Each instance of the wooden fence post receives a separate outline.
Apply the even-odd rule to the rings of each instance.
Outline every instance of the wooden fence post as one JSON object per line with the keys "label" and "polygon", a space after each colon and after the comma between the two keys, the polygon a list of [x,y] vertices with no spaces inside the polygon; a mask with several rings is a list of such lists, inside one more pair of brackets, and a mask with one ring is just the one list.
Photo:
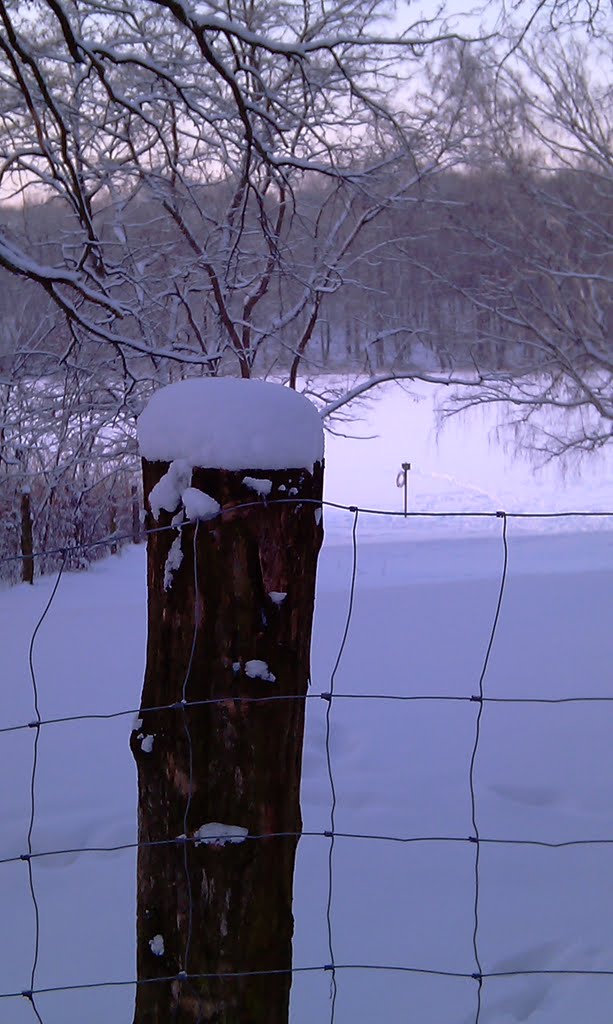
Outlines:
{"label": "wooden fence post", "polygon": [[132,543],[139,544],[142,539],[142,526],[140,516],[140,508],[137,484],[132,484],[130,488],[131,512]]}
{"label": "wooden fence post", "polygon": [[[109,534],[112,538],[117,531],[117,507],[115,502],[112,498],[109,508]],[[118,553],[119,547],[117,541],[112,541],[109,546],[110,554],[114,555]]]}
{"label": "wooden fence post", "polygon": [[[258,458],[237,471],[234,449],[231,469],[190,466],[181,498],[167,500],[178,462],[143,459],[143,474],[149,526],[175,527],[148,535],[148,632],[147,663],[139,719],[130,737],[139,779],[137,963],[139,981],[134,1024],[197,1024],[287,1024],[291,981],[292,895],[295,854],[301,826],[299,791],[317,556],[321,543],[322,449],[315,463],[279,468],[279,452],[271,447],[271,470],[265,467],[266,441],[260,437]],[[263,399],[282,386],[249,381],[186,381],[163,390],[205,384],[204,396],[238,385],[247,397],[255,386]],[[306,400],[289,391],[299,415],[303,404],[313,431],[315,411]],[[177,529],[177,508],[204,518]],[[245,449],[252,452],[257,419],[245,423]],[[212,519],[202,512],[202,503],[213,509],[212,498],[222,510]],[[291,418],[278,423],[280,441],[292,427]],[[217,977],[256,971],[280,973]],[[157,509],[160,494],[165,494],[165,509]],[[145,709],[175,704],[168,710]]]}
{"label": "wooden fence post", "polygon": [[33,533],[33,525],[31,507],[31,496],[29,487],[23,487],[21,495],[21,541],[22,567],[22,582],[26,582],[30,584],[34,583]]}

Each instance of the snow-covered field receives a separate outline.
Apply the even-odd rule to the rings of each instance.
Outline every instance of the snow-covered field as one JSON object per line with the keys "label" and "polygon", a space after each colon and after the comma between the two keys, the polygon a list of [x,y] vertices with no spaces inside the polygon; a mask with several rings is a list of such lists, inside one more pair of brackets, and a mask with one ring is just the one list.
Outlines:
{"label": "snow-covered field", "polygon": [[[475,845],[462,840],[472,834],[469,772],[479,704],[463,701],[341,699],[341,693],[465,697],[476,692],[495,610],[503,555],[500,519],[397,519],[360,514],[356,605],[332,709],[332,763],[337,790],[337,832],[430,839],[416,842],[337,838],[334,851],[332,930],[335,962],[466,973],[474,972]],[[613,510],[613,460],[610,455],[565,478],[552,468],[540,473],[489,438],[482,416],[449,426],[436,443],[431,393],[422,387],[415,400],[393,387],[366,409],[366,420],[351,427],[354,433],[379,436],[363,443],[333,436],[327,443],[327,499],[374,509],[403,507],[394,479],[402,461],[412,462],[409,506],[414,510],[552,511],[573,508]],[[600,520],[508,520],[510,574],[484,690],[488,697],[613,697],[613,632],[610,628],[613,580],[613,517]],[[485,703],[475,770],[477,822],[481,838],[554,842],[613,840],[613,702],[549,704]],[[549,846],[481,844],[478,945],[483,972],[613,971],[612,844]],[[142,547],[99,563],[86,574],[66,574],[37,637],[33,658],[43,718],[137,708],[142,680],[145,636],[144,554]],[[32,862],[41,928],[36,988],[128,979],[134,977],[135,853],[131,850],[112,853],[69,853]],[[131,716],[43,727],[39,742],[33,848],[39,850],[118,845],[135,839],[136,779],[128,744]],[[433,974],[343,969],[337,975],[336,1023],[413,1020],[419,1024],[468,1024],[476,1019],[476,981]],[[609,1024],[613,999],[613,975],[535,973],[484,980],[481,1023]],[[328,509],[325,518],[327,540],[321,555],[313,653],[313,693],[327,690],[344,625],[352,564],[351,514]],[[3,661],[0,725],[33,719],[27,645],[55,581],[0,591]],[[326,913],[329,839],[305,836],[299,844],[295,907],[295,967],[329,964]],[[34,915],[26,862],[0,864],[3,929],[0,993],[28,989],[34,951]],[[0,858],[21,854],[27,847],[33,731],[0,734]],[[37,1002],[44,1024],[129,1024],[134,990],[128,986],[39,995]],[[325,700],[309,700],[303,780],[304,830],[321,832],[330,826],[330,794],[325,755]],[[296,1024],[330,1020],[330,973],[314,972],[294,976],[292,1021]],[[27,999],[0,1000],[0,1020],[20,1024],[36,1021]]]}

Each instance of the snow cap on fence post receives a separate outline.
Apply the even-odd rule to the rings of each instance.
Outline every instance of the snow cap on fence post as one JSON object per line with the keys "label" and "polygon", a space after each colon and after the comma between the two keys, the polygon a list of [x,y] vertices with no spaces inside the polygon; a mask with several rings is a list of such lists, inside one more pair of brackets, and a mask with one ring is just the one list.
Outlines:
{"label": "snow cap on fence post", "polygon": [[150,461],[172,461],[182,459],[192,466],[232,470],[302,468],[312,471],[314,464],[323,459],[323,428],[318,411],[310,401],[295,391],[277,383],[237,378],[212,378],[192,378],[171,384],[155,392],[138,420],[138,437],[141,456]]}

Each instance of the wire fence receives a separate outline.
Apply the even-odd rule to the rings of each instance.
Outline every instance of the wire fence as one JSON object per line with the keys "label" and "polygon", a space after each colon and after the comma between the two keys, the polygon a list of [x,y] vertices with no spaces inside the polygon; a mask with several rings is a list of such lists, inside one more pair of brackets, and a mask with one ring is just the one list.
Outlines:
{"label": "wire fence", "polygon": [[[21,853],[0,858],[0,866],[24,862],[33,912],[32,961],[27,985],[0,992],[0,1005],[14,999],[26,999],[38,1024],[46,1024],[37,997],[47,994],[179,982],[186,984],[208,978],[243,978],[261,975],[305,974],[322,973],[331,976],[329,1022],[335,1022],[339,972],[384,972],[470,980],[475,984],[474,1023],[481,1022],[483,985],[488,979],[539,976],[613,977],[613,969],[564,968],[484,970],[480,942],[481,880],[481,849],[488,846],[538,847],[548,849],[613,846],[613,838],[576,838],[560,841],[483,835],[480,829],[476,784],[476,765],[483,733],[483,712],[486,705],[519,705],[613,704],[613,695],[583,694],[541,697],[489,696],[486,687],[489,665],[504,607],[509,567],[508,525],[511,520],[602,519],[613,525],[613,511],[523,512],[488,511],[398,512],[310,499],[288,497],[269,502],[259,500],[232,507],[233,512],[277,504],[314,504],[351,513],[351,563],[347,589],[347,604],[342,631],[327,690],[303,694],[223,697],[187,701],[187,685],[191,672],[199,626],[198,589],[188,667],[180,688],[181,698],[168,704],[44,718],[40,713],[38,680],[33,657],[41,627],[52,610],[70,554],[76,551],[113,545],[124,538],[115,534],[90,543],[32,553],[32,559],[58,554],[62,561],[46,604],[31,635],[28,658],[34,713],[33,719],[0,725],[0,736],[31,730],[33,735],[29,817],[25,848]],[[187,709],[209,704],[221,704],[230,699],[238,704],[285,701],[325,701],[325,758],[330,797],[328,829],[246,834],[245,841],[308,837],[324,839],[328,844],[325,925],[328,955],[327,962],[261,971],[233,971],[212,974],[189,970],[193,904],[187,864],[187,848],[199,838],[186,834],[194,781],[190,776],[184,815],[184,834],[180,837],[144,842],[34,849],[33,838],[37,812],[37,785],[40,771],[39,742],[42,730],[61,724],[105,721],[152,712],[174,712],[182,715],[187,743],[192,750]],[[337,693],[336,686],[354,615],[358,568],[358,523],[363,516],[401,517],[405,519],[494,519],[500,522],[500,561],[497,594],[480,673],[473,693]],[[41,925],[35,864],[46,858],[136,850],[144,846],[183,846],[189,897],[187,936],[181,969],[174,974],[153,978],[103,979],[75,984],[37,985],[37,974],[41,943]],[[466,765],[467,787],[470,799],[471,834],[467,835],[407,835],[341,831],[336,828],[337,795],[331,739],[334,705],[347,701],[466,703],[475,705],[474,736]],[[436,843],[469,846],[474,850],[474,894],[471,931],[472,963],[463,972],[407,964],[339,962],[335,955],[334,902],[335,840],[348,839],[357,842],[407,845]],[[197,542],[199,523],[194,526],[192,571],[198,580]],[[144,531],[149,534],[178,529],[174,526],[163,526]],[[0,562],[18,560],[25,556],[10,556]],[[226,834],[207,838],[224,840]],[[194,525],[186,522],[179,529]]]}

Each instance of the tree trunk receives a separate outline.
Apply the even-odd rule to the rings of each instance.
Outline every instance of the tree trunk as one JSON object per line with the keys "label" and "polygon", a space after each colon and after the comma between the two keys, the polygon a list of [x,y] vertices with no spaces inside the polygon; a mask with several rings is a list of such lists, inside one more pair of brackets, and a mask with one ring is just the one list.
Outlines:
{"label": "tree trunk", "polygon": [[[299,790],[317,556],[323,536],[319,506],[278,500],[292,496],[321,500],[323,467],[317,463],[313,476],[304,470],[254,471],[194,470],[192,484],[217,500],[225,511],[218,518],[185,527],[181,533],[182,562],[169,583],[167,557],[179,533],[174,529],[148,535],[148,648],[141,708],[171,704],[211,700],[215,703],[142,712],[130,739],[139,777],[139,844],[146,844],[186,837],[188,841],[138,848],[137,968],[139,981],[179,975],[280,971],[285,973],[219,978],[183,979],[138,985],[134,1024],[197,1024],[287,1024],[291,981],[292,893],[297,836],[301,829]],[[244,827],[253,838],[226,844],[193,841],[196,831],[210,823]],[[169,465],[144,461],[144,492],[147,496]],[[242,482],[245,474],[273,481],[268,500]],[[162,512],[158,523],[149,516],[148,526],[169,525],[174,514]]]}
{"label": "tree trunk", "polygon": [[23,490],[21,497],[21,553],[23,557],[22,562],[22,581],[30,584],[34,583],[33,533],[33,527],[31,509],[31,496],[29,491]]}
{"label": "tree trunk", "polygon": [[[117,509],[114,500],[112,500],[109,509],[109,533],[112,538],[117,531]],[[110,547],[110,553],[113,555],[117,554],[119,549],[117,542],[111,542]]]}
{"label": "tree trunk", "polygon": [[138,493],[138,487],[133,483],[130,490],[131,505],[132,542],[136,544],[140,543],[142,536],[142,528],[140,518],[140,507]]}

